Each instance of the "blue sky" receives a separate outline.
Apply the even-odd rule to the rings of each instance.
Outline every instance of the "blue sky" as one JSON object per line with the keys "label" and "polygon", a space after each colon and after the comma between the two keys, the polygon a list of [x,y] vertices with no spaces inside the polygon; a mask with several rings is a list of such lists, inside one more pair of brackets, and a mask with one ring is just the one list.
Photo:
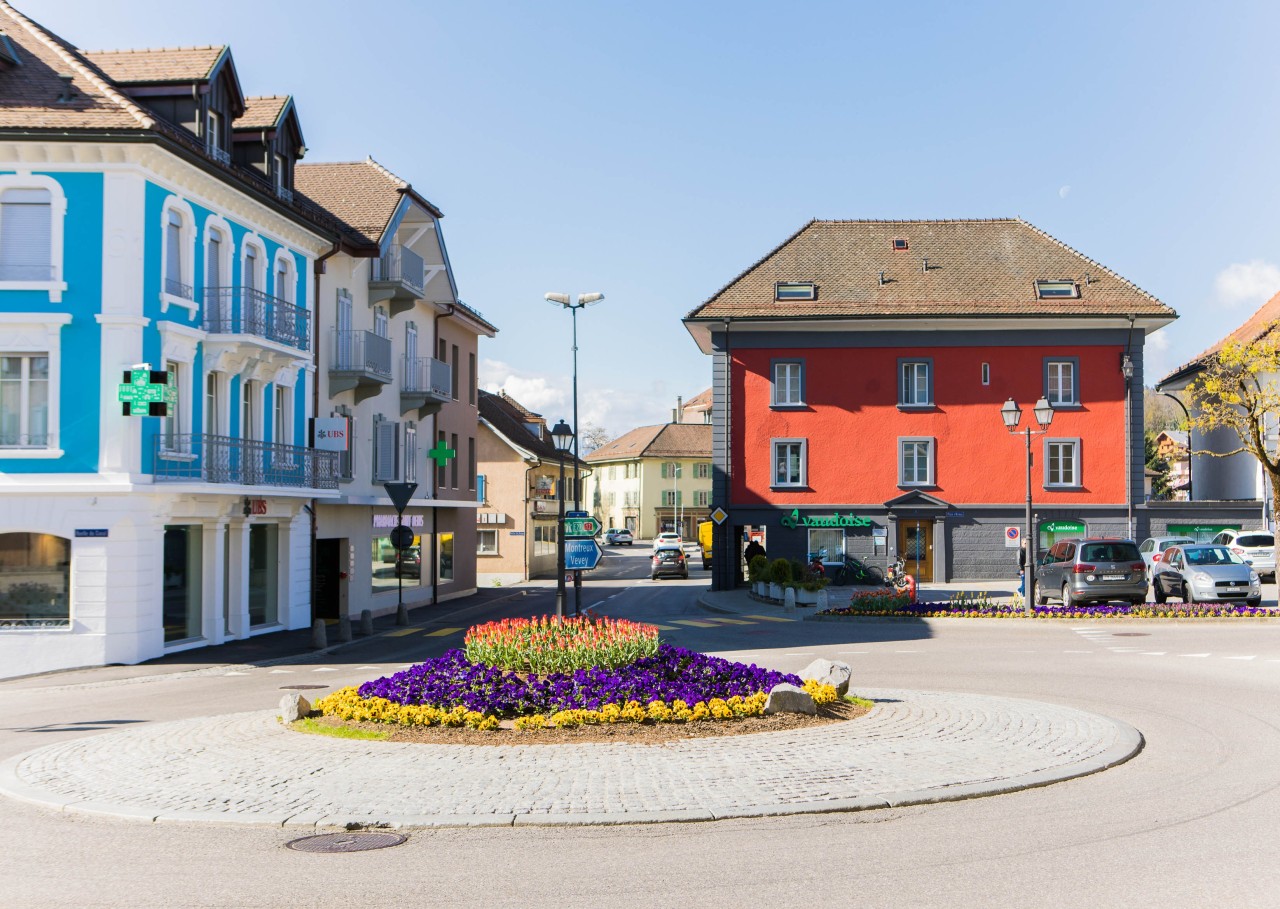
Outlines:
{"label": "blue sky", "polygon": [[581,417],[617,435],[639,424],[667,420],[675,401],[710,386],[710,367],[679,322],[681,317],[811,218],[931,218],[1021,216],[1152,293],[1180,312],[1179,322],[1148,339],[1148,381],[1185,361],[1240,322],[1280,287],[1277,151],[1280,147],[1280,58],[1274,52],[1280,5],[1265,2],[865,3],[366,2],[238,0],[194,4],[140,0],[17,0],[20,9],[74,44],[88,49],[230,43],[246,94],[294,94],[312,161],[358,160],[371,153],[443,209],[445,234],[462,297],[502,329],[481,351],[485,387],[501,387],[552,420],[570,416],[570,315],[543,301],[545,291],[605,292],[607,300],[578,314]]}

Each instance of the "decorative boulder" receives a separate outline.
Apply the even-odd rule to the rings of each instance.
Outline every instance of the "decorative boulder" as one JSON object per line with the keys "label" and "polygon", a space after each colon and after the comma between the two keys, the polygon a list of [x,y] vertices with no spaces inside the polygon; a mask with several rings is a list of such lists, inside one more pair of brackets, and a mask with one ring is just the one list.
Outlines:
{"label": "decorative boulder", "polygon": [[801,688],[783,682],[771,689],[765,707],[765,714],[770,715],[780,713],[800,713],[810,715],[816,715],[816,706],[812,697]]}
{"label": "decorative boulder", "polygon": [[311,705],[307,699],[298,693],[291,693],[282,697],[279,705],[281,717],[284,723],[290,723],[306,717],[311,713],[312,709]]}
{"label": "decorative boulder", "polygon": [[818,681],[820,683],[834,685],[838,696],[842,698],[848,693],[852,672],[850,666],[846,663],[821,659],[814,661],[799,674],[802,679]]}

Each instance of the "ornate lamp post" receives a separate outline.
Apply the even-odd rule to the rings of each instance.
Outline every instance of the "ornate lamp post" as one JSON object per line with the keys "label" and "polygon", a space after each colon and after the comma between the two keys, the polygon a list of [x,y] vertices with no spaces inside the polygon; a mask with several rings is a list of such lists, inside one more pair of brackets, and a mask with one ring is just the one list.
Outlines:
{"label": "ornate lamp post", "polygon": [[1188,437],[1187,450],[1187,462],[1186,479],[1187,501],[1193,501],[1192,470],[1192,429],[1190,422],[1189,411],[1181,399],[1175,395],[1165,392],[1158,393],[1172,400],[1179,405],[1184,414]]}
{"label": "ornate lamp post", "polygon": [[[1032,508],[1032,454],[1030,444],[1031,436],[1045,433],[1052,422],[1054,410],[1045,397],[1041,397],[1034,406],[1033,415],[1041,430],[1032,430],[1030,423],[1024,429],[1026,449],[1026,504],[1024,544],[1026,548],[1025,587],[1025,610],[1032,611],[1035,577],[1035,547]],[[1022,414],[1021,408],[1010,397],[1000,410],[1003,422],[1011,434],[1016,433]]]}
{"label": "ornate lamp post", "polygon": [[561,419],[550,431],[559,459],[559,481],[557,487],[558,509],[557,546],[557,590],[555,611],[556,617],[564,617],[565,587],[565,539],[564,535],[565,507],[564,485],[565,479],[565,453],[574,441],[574,431]]}

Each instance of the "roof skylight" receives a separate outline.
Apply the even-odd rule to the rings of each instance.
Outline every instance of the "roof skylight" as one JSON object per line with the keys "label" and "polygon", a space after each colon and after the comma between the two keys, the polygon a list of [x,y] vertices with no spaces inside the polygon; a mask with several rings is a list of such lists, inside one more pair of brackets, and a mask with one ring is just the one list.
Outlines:
{"label": "roof skylight", "polygon": [[1035,284],[1037,299],[1079,298],[1079,289],[1077,284],[1070,280],[1037,280]]}
{"label": "roof skylight", "polygon": [[780,301],[787,300],[816,300],[816,285],[811,282],[776,282],[775,287],[775,299]]}

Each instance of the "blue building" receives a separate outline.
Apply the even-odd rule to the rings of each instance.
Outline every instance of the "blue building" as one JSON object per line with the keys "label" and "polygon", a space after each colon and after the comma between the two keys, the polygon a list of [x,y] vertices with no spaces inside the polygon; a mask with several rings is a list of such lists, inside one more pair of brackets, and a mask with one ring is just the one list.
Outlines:
{"label": "blue building", "polygon": [[[79,52],[0,0],[0,203],[0,677],[107,663],[132,663],[178,650],[309,625],[315,504],[338,496],[338,454],[309,447],[316,386],[316,262],[337,249],[368,256],[370,243],[292,191],[294,166],[305,150],[296,109],[290,97],[244,98],[229,48]],[[155,397],[131,405],[126,416],[121,396]],[[135,377],[151,391],[121,391]]]}

